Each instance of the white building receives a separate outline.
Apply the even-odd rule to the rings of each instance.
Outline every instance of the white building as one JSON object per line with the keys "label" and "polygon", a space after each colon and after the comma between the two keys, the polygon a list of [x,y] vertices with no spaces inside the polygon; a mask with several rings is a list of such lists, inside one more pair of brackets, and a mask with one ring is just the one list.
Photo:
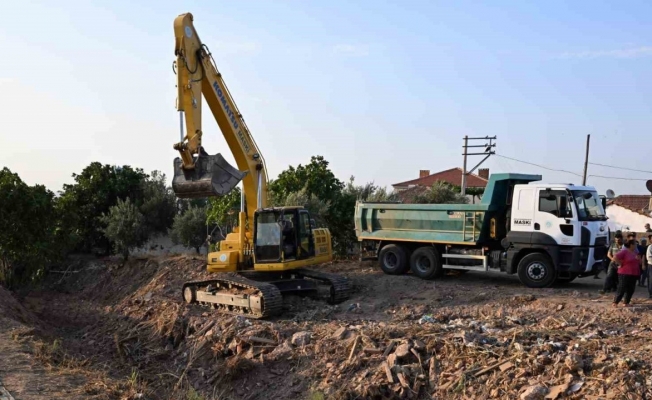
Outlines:
{"label": "white building", "polygon": [[652,226],[651,208],[652,198],[650,195],[622,195],[608,201],[607,206],[606,213],[609,219],[608,222],[609,227],[612,232],[617,230],[639,232],[645,232],[645,224],[648,223]]}

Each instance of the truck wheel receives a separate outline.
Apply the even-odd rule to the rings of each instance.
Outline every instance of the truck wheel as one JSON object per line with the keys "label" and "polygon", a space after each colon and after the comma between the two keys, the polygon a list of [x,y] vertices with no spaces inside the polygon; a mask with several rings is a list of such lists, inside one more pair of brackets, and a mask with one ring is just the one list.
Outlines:
{"label": "truck wheel", "polygon": [[401,245],[389,244],[382,248],[379,255],[379,264],[384,273],[392,275],[397,275],[404,274],[409,268],[407,252]]}
{"label": "truck wheel", "polygon": [[556,271],[548,256],[540,253],[532,253],[522,258],[518,265],[518,276],[520,281],[526,286],[532,288],[541,288],[550,287],[556,281]]}
{"label": "truck wheel", "polygon": [[410,268],[413,274],[423,279],[430,279],[442,277],[444,271],[441,264],[439,255],[437,251],[434,247],[421,247],[414,251],[410,258]]}

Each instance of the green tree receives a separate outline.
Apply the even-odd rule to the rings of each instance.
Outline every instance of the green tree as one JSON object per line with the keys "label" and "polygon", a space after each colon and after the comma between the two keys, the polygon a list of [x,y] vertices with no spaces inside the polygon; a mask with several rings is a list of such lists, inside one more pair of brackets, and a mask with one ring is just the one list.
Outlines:
{"label": "green tree", "polygon": [[205,207],[199,207],[191,206],[185,213],[176,215],[170,233],[170,237],[174,244],[181,244],[187,247],[195,248],[196,252],[199,253],[199,249],[206,241],[207,234],[206,227],[207,216]]}
{"label": "green tree", "polygon": [[143,196],[142,203],[140,210],[144,217],[145,233],[149,236],[153,234],[165,234],[172,225],[175,216],[177,212],[176,198],[170,186],[166,186],[166,175],[156,170],[141,182]]}
{"label": "green tree", "polygon": [[326,219],[330,205],[328,201],[321,200],[313,195],[309,195],[304,187],[301,191],[290,193],[285,200],[283,206],[300,206],[305,208],[310,214],[311,218],[315,220],[316,226],[321,227],[326,226]]}
{"label": "green tree", "polygon": [[405,200],[406,203],[425,204],[464,204],[468,203],[468,199],[460,194],[459,189],[453,185],[443,181],[435,181],[431,187],[419,191],[415,191],[413,196]]}
{"label": "green tree", "polygon": [[346,186],[345,191],[346,192],[354,195],[357,200],[371,202],[390,202],[397,201],[398,199],[395,193],[386,191],[388,190],[384,187],[380,187],[371,182],[367,183],[364,185],[355,185],[353,176],[351,176],[349,181]]}
{"label": "green tree", "polygon": [[36,281],[43,276],[46,269],[50,264],[59,260],[62,255],[62,251],[57,232],[58,227],[57,222],[58,216],[54,201],[54,194],[41,185],[29,186],[23,182],[17,174],[13,173],[7,168],[3,168],[0,172],[0,282],[9,288],[13,288]]}
{"label": "green tree", "polygon": [[237,187],[224,196],[210,198],[207,208],[207,224],[216,224],[222,228],[235,225],[237,223],[238,213],[241,207],[241,189]]}
{"label": "green tree", "polygon": [[209,203],[209,199],[205,198],[184,199],[176,198],[177,214],[183,214],[192,207],[207,207]]}
{"label": "green tree", "polygon": [[305,188],[308,195],[312,195],[322,200],[332,200],[340,194],[344,187],[344,183],[337,179],[334,174],[329,168],[329,163],[321,156],[313,156],[310,163],[304,166],[300,164],[295,168],[290,165],[287,170],[281,172],[277,178],[271,182],[269,190],[272,194],[272,201],[282,204],[283,200],[291,193],[295,193]]}
{"label": "green tree", "polygon": [[322,203],[315,208],[322,210],[319,217],[331,233],[334,251],[339,254],[345,254],[355,240],[354,225],[353,219],[356,195],[345,191],[344,183],[337,179],[329,167],[329,163],[321,156],[313,156],[310,163],[306,165],[300,165],[295,168],[291,166],[286,170],[280,173],[277,179],[270,183],[271,201],[273,205],[287,205],[298,202],[314,202],[313,198]]}
{"label": "green tree", "polygon": [[109,212],[103,215],[98,219],[105,225],[101,230],[113,245],[116,252],[121,253],[125,261],[128,259],[129,253],[133,248],[140,246],[147,240],[147,234],[146,221],[143,215],[127,196],[126,200],[118,199],[116,205],[109,208]]}
{"label": "green tree", "polygon": [[128,166],[121,166],[103,165],[98,162],[93,162],[79,174],[73,174],[75,184],[65,184],[61,196],[61,202],[66,219],[69,223],[66,229],[71,230],[79,239],[77,250],[87,252],[98,250],[108,253],[111,248],[110,242],[102,232],[102,224],[99,220],[100,216],[109,212],[109,208],[116,204],[118,199],[130,198],[137,207],[141,206],[143,197],[143,182],[147,176],[141,169]]}
{"label": "green tree", "polygon": [[479,187],[475,187],[473,188],[467,188],[466,190],[466,194],[472,196],[473,201],[475,204],[475,200],[476,196],[480,201],[482,198],[483,193],[484,195],[485,188]]}

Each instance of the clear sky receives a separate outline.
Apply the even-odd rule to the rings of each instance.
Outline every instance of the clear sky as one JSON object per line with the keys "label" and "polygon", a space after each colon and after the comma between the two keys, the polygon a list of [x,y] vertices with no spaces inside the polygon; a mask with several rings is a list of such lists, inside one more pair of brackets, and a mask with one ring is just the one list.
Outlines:
{"label": "clear sky", "polygon": [[[174,40],[172,22],[179,13],[192,12],[199,35],[210,49],[267,162],[271,178],[288,166],[308,162],[311,155],[323,155],[342,181],[354,175],[359,183],[373,181],[384,186],[418,177],[419,169],[437,171],[462,165],[462,136],[498,136],[497,154],[553,168],[582,173],[586,135],[591,134],[591,162],[652,171],[652,23],[652,1],[550,1],[536,2],[494,1],[237,1],[35,1],[23,0],[0,5],[0,47],[4,53],[0,65],[0,167],[7,166],[30,184],[41,183],[56,191],[92,161],[135,166],[172,175],[173,143],[178,141],[178,116],[175,109]],[[641,179],[633,181],[588,177],[601,193],[610,187],[618,194],[644,193],[649,174],[590,165],[588,174]],[[541,173],[546,181],[581,183],[581,178],[565,173],[557,173],[504,158],[492,157],[485,164],[491,171]],[[209,154],[220,152],[233,163],[233,159],[208,109],[204,116],[204,145]]]}

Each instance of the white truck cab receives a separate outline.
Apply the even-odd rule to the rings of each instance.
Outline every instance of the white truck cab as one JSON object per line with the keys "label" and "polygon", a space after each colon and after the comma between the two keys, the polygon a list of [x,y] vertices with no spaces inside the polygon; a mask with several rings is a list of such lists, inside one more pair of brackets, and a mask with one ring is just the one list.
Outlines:
{"label": "white truck cab", "polygon": [[507,248],[507,265],[519,264],[513,257],[522,257],[528,248],[547,253],[556,271],[551,278],[547,266],[534,262],[525,268],[519,268],[519,278],[528,282],[530,286],[548,287],[550,279],[572,280],[579,276],[591,275],[595,268],[599,268],[607,252],[609,241],[609,233],[606,216],[602,201],[595,188],[590,186],[577,186],[570,184],[548,184],[537,182],[514,185],[508,231],[504,242]]}

